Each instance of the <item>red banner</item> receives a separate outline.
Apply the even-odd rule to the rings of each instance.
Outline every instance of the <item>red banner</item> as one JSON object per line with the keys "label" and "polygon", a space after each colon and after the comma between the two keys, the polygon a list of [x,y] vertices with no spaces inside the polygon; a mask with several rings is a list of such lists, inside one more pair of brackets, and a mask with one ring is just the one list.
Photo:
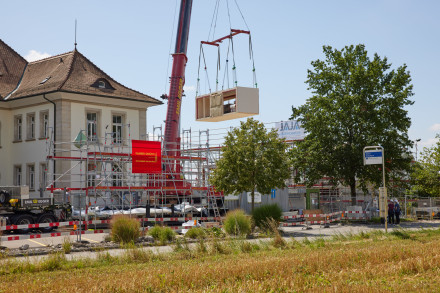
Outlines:
{"label": "red banner", "polygon": [[152,173],[156,174],[161,173],[162,169],[161,143],[157,141],[152,141],[132,140],[132,173]]}

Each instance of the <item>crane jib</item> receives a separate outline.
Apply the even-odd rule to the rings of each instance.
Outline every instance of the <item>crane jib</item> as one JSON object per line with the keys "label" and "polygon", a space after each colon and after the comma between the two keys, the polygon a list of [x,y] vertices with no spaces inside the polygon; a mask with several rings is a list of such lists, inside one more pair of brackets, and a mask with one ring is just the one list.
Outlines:
{"label": "crane jib", "polygon": [[[180,136],[179,131],[181,108],[181,101],[183,93],[183,88],[185,81],[185,69],[187,60],[186,56],[189,32],[192,6],[193,0],[181,0],[179,19],[176,37],[175,53],[173,55],[173,61],[172,72],[170,80],[170,89],[168,99],[168,103],[167,114],[165,124],[164,149],[167,155],[173,156],[177,155],[180,145]],[[169,171],[175,168],[174,172],[180,169],[175,162],[169,162],[165,168]]]}

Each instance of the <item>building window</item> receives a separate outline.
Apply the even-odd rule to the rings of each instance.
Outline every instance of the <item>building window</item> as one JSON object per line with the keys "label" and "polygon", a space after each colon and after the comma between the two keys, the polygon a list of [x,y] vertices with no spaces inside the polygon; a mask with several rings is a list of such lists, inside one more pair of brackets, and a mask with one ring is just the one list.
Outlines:
{"label": "building window", "polygon": [[22,167],[18,165],[19,166],[14,166],[14,185],[17,186],[21,186],[22,184]]}
{"label": "building window", "polygon": [[93,142],[97,141],[97,116],[98,116],[96,112],[94,113],[90,112],[92,113],[87,113],[87,136],[89,141],[93,141]]}
{"label": "building window", "polygon": [[35,113],[29,113],[31,114],[27,114],[26,121],[27,119],[27,139],[34,139],[35,137]]}
{"label": "building window", "polygon": [[93,163],[89,163],[88,165],[87,182],[87,186],[90,187],[94,187],[96,183],[95,184],[96,172],[96,165]]}
{"label": "building window", "polygon": [[40,138],[48,138],[49,136],[49,112],[47,111],[43,112],[40,112]]}
{"label": "building window", "polygon": [[22,139],[22,115],[16,115],[14,118],[14,140],[17,141],[21,141]]}
{"label": "building window", "polygon": [[123,132],[122,134],[123,124],[123,116],[121,115],[113,115],[112,122],[113,122],[112,127],[112,131],[113,143],[116,144],[122,144]]}
{"label": "building window", "polygon": [[29,190],[35,190],[35,165],[33,164],[27,166],[27,185],[29,186]]}
{"label": "building window", "polygon": [[114,164],[112,167],[112,185],[120,187],[123,186],[123,174],[121,166],[119,165]]}
{"label": "building window", "polygon": [[106,88],[106,85],[104,81],[100,80],[99,82],[98,80],[98,87],[101,88]]}
{"label": "building window", "polygon": [[46,163],[41,163],[40,166],[40,189],[41,187],[44,191],[47,185],[47,176],[48,170],[47,172],[47,167]]}

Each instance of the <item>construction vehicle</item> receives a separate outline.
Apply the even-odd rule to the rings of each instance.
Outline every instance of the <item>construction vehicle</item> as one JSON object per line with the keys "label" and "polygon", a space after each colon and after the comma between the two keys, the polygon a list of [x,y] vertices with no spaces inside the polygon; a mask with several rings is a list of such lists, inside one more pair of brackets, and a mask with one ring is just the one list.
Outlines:
{"label": "construction vehicle", "polygon": [[[6,225],[31,225],[37,223],[52,223],[71,218],[72,209],[70,204],[66,203],[60,204],[54,204],[53,198],[29,198],[29,186],[12,186],[10,187],[0,187],[0,217],[6,220]],[[38,228],[44,232],[51,232],[55,227]],[[32,228],[20,228],[17,232],[25,233],[29,232]]]}

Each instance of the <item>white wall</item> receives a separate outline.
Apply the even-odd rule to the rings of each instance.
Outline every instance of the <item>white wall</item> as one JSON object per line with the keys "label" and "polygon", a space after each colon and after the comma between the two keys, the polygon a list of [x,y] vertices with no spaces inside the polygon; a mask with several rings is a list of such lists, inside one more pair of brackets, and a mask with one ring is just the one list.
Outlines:
{"label": "white wall", "polygon": [[[30,192],[30,196],[37,196],[40,185],[40,164],[46,162],[47,153],[46,150],[46,140],[41,138],[43,134],[40,131],[40,115],[42,111],[49,111],[49,125],[53,120],[53,109],[52,104],[45,104],[27,107],[11,110],[6,110],[1,113],[2,125],[2,132],[6,129],[6,133],[2,135],[2,147],[0,157],[2,162],[7,162],[1,172],[6,174],[4,181],[2,174],[1,185],[14,185],[14,166],[21,165],[22,169],[22,184],[27,185],[27,168],[28,164],[34,164],[35,168],[35,190]],[[22,115],[22,140],[19,142],[14,142],[14,117],[17,115]],[[28,129],[27,116],[30,113],[35,113],[35,139],[28,140],[27,133]],[[3,126],[8,124],[8,128]]]}
{"label": "white wall", "polygon": [[[98,112],[98,129],[100,141],[106,137],[106,133],[112,133],[112,117],[113,113],[123,114],[125,118],[124,124],[130,124],[130,132],[127,126],[123,127],[123,132],[125,132],[125,138],[128,139],[128,131],[129,131],[131,139],[139,139],[139,109],[130,109],[98,105],[77,103],[71,102],[71,115],[72,119],[71,124],[71,136],[73,141],[81,130],[86,130],[86,113],[89,111],[93,112],[94,111]],[[111,138],[109,134],[107,134],[107,139]]]}
{"label": "white wall", "polygon": [[11,153],[13,134],[13,125],[11,125],[12,120],[10,110],[0,110],[0,136],[1,134],[0,141],[0,186],[12,185],[12,173],[10,172],[12,167],[11,160]]}

